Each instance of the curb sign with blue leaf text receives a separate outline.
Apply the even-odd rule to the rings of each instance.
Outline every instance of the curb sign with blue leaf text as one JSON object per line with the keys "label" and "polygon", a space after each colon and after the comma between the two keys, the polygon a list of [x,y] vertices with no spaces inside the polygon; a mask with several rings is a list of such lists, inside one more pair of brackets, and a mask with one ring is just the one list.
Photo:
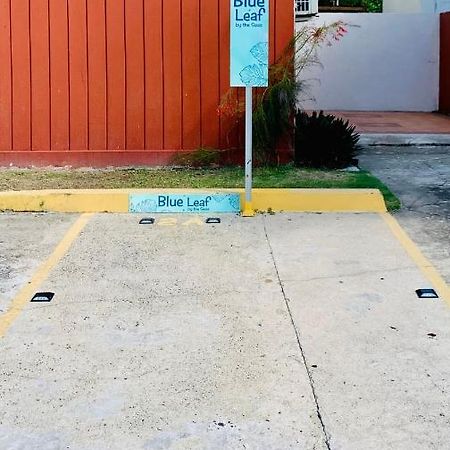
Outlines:
{"label": "curb sign with blue leaf text", "polygon": [[268,87],[269,40],[269,0],[231,0],[231,34],[230,47],[231,87]]}
{"label": "curb sign with blue leaf text", "polygon": [[216,193],[194,194],[163,194],[131,194],[129,197],[129,211],[133,213],[207,213],[211,212],[218,213],[240,213],[240,195],[237,193]]}

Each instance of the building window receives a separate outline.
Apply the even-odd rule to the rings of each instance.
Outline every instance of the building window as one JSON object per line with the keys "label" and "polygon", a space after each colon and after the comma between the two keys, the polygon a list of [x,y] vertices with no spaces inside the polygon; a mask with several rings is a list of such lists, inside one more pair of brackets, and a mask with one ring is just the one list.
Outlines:
{"label": "building window", "polygon": [[296,13],[310,13],[310,0],[296,0]]}

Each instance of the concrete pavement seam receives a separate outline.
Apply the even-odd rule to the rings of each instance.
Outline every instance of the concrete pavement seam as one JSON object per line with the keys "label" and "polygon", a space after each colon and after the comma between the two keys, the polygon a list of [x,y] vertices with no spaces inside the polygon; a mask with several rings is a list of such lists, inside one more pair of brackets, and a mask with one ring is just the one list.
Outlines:
{"label": "concrete pavement seam", "polygon": [[266,240],[267,242],[272,260],[276,273],[281,292],[293,327],[297,342],[309,381],[312,394],[316,409],[316,413],[319,420],[327,449],[331,450],[330,436],[327,431],[321,412],[312,374],[308,366],[304,349],[300,339],[300,334],[294,320],[292,312],[289,303],[279,271],[271,243],[268,235],[265,218],[263,216],[263,223]]}

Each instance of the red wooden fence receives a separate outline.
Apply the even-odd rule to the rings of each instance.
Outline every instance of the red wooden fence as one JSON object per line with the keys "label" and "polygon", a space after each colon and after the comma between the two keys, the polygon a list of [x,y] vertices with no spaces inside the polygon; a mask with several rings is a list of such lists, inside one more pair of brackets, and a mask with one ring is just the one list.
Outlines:
{"label": "red wooden fence", "polygon": [[[229,0],[0,0],[0,164],[97,166],[168,163],[175,151],[194,149],[202,146],[226,148],[230,123],[216,115],[221,96],[229,89]],[[293,0],[271,0],[271,60],[280,53],[293,33]]]}
{"label": "red wooden fence", "polygon": [[440,111],[443,112],[450,113],[450,13],[441,14],[441,35],[440,39],[441,45],[440,70]]}

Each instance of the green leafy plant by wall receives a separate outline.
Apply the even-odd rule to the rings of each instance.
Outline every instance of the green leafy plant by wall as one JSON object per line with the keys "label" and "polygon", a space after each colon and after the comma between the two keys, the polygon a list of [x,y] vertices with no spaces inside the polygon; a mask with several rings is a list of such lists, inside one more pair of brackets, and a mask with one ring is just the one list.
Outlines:
{"label": "green leafy plant by wall", "polygon": [[[362,7],[368,12],[376,12],[374,13],[382,12],[383,4],[383,0],[339,0],[339,6],[344,7]],[[320,6],[336,6],[336,0],[320,0],[319,3]]]}
{"label": "green leafy plant by wall", "polygon": [[[295,34],[277,61],[269,66],[269,84],[267,88],[257,89],[254,96],[253,111],[253,144],[256,161],[261,165],[268,165],[278,163],[277,145],[284,136],[288,141],[292,141],[293,133],[293,118],[298,102],[308,98],[308,82],[302,79],[302,72],[311,66],[320,65],[317,55],[317,49],[324,45],[330,46],[338,41],[347,33],[346,24],[340,20],[328,25],[317,27],[307,25]],[[243,135],[243,128],[245,107],[243,101],[239,101],[236,92],[236,88],[232,88],[223,98],[218,108],[218,114],[232,119],[239,132]]]}
{"label": "green leafy plant by wall", "polygon": [[363,5],[366,9],[367,12],[380,13],[382,12],[383,8],[383,0],[363,0]]}
{"label": "green leafy plant by wall", "polygon": [[360,148],[358,144],[359,140],[359,135],[356,131],[354,126],[350,125],[349,122],[331,115],[324,114],[323,111],[317,112],[310,114],[302,111],[298,111],[295,120],[295,165],[301,167],[339,169],[345,168],[351,165]]}

